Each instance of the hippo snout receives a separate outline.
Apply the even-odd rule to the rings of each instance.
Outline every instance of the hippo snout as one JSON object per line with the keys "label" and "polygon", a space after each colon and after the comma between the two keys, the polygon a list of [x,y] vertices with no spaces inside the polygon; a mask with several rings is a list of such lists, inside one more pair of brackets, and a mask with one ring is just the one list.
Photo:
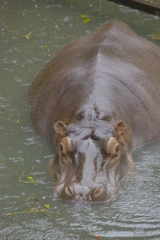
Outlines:
{"label": "hippo snout", "polygon": [[83,201],[100,202],[101,202],[110,198],[111,196],[107,192],[103,186],[96,186],[92,188],[88,187],[86,187],[79,185],[75,185],[74,187],[72,186],[65,186],[61,194],[61,198],[68,200]]}
{"label": "hippo snout", "polygon": [[[64,133],[64,131],[68,131],[66,135],[60,139],[57,146],[56,153],[51,162],[51,168],[53,165],[53,170],[56,180],[53,190],[54,196],[63,199],[61,200],[75,201],[104,202],[116,194],[118,181],[123,177],[128,161],[127,155],[123,146],[126,139],[125,134],[126,124],[120,120],[116,126],[116,130],[113,129],[113,126],[107,123],[103,128],[85,128],[85,132],[82,134],[73,129],[66,130],[67,128],[62,121],[58,121],[54,127],[57,133]],[[107,129],[107,133],[106,138],[103,132],[106,127]],[[115,135],[120,134],[119,138]]]}

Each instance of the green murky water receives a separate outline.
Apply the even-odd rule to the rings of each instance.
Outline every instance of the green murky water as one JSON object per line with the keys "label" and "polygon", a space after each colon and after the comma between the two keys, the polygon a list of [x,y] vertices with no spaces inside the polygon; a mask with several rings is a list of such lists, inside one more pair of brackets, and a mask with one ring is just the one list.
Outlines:
{"label": "green murky water", "polygon": [[28,87],[41,67],[63,46],[70,41],[94,32],[108,20],[118,20],[126,23],[139,35],[160,45],[160,18],[112,3],[106,0],[92,0],[84,1],[69,0],[63,1],[53,0],[0,0],[0,7],[0,78],[0,239],[101,239],[144,239],[160,239],[160,141],[137,150],[134,155],[135,167],[132,172],[121,182],[118,196],[105,204],[72,203],[62,202],[54,198],[51,193],[53,181],[49,175],[47,165],[54,151],[54,146],[36,133],[29,117],[30,109],[27,99],[27,93]]}

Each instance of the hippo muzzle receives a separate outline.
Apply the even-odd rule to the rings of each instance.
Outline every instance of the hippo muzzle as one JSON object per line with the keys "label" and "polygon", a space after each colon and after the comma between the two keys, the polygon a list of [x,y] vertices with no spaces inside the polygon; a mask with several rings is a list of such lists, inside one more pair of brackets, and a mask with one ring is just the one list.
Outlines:
{"label": "hippo muzzle", "polygon": [[[55,196],[64,200],[66,200],[100,202],[107,200],[117,193],[117,183],[126,173],[131,166],[130,162],[129,155],[125,150],[126,146],[125,141],[126,141],[125,130],[125,123],[121,121],[115,131],[112,125],[107,124],[107,131],[105,132],[103,127],[98,129],[91,126],[85,128],[85,131],[77,131],[78,127],[76,125],[76,131],[74,131],[75,127],[69,128],[61,122],[57,122],[54,127],[57,134],[57,148],[56,153],[50,164],[52,168],[57,181],[56,182],[53,188],[53,192]],[[121,134],[118,132],[121,131]]]}
{"label": "hippo muzzle", "polygon": [[111,193],[107,193],[106,188],[105,190],[104,186],[96,186],[98,187],[93,186],[89,187],[85,186],[81,186],[80,184],[75,184],[72,186],[65,186],[60,193],[61,194],[57,194],[57,189],[53,190],[53,191],[55,195],[56,196],[64,200],[73,201],[79,201],[96,202],[101,202],[109,199],[113,194],[113,193],[115,194],[116,189],[113,189],[112,194]]}

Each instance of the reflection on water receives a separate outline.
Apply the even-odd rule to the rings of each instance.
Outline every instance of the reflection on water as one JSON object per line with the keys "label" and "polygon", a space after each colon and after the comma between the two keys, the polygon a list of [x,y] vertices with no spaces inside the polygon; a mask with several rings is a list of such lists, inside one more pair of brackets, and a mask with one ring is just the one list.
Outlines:
{"label": "reflection on water", "polygon": [[[118,196],[108,202],[101,204],[73,203],[63,202],[53,198],[51,191],[53,181],[48,172],[47,168],[48,162],[54,151],[54,146],[36,133],[30,121],[29,114],[30,110],[27,99],[27,93],[28,87],[39,70],[61,47],[72,40],[86,35],[96,30],[108,20],[119,20],[127,23],[140,35],[149,39],[149,34],[159,33],[160,18],[111,3],[105,0],[79,1],[69,0],[65,1],[51,0],[42,1],[38,0],[29,0],[19,1],[5,0],[0,2],[0,27],[1,43],[0,48],[1,52],[0,69],[1,73],[0,110],[0,182],[0,212],[1,216],[0,227],[0,235],[2,239],[98,239],[98,235],[102,239],[146,239],[160,239],[160,142],[155,143],[138,150],[134,153],[135,167],[131,173],[121,182]],[[86,15],[85,18],[79,15]],[[86,19],[90,19],[85,24]]]}

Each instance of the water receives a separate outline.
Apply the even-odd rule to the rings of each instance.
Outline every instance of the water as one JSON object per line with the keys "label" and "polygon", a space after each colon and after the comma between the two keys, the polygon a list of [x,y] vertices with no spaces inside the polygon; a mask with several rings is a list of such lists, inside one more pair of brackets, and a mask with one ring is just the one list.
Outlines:
{"label": "water", "polygon": [[[42,66],[63,46],[70,41],[94,32],[108,20],[117,20],[125,22],[138,34],[160,46],[160,42],[152,39],[160,37],[160,18],[106,1],[86,0],[77,1],[71,0],[62,1],[18,0],[0,0],[0,48],[1,56],[0,63],[1,81],[0,94],[0,199],[0,239],[101,239],[146,239],[160,239],[160,141],[137,150],[134,154],[135,166],[132,172],[120,183],[118,196],[103,204],[73,203],[63,202],[54,198],[51,192],[53,181],[49,174],[47,165],[54,151],[54,146],[36,133],[30,121],[30,109],[27,99],[28,87]],[[87,14],[85,18],[79,16]],[[88,18],[89,22],[83,23]]]}

